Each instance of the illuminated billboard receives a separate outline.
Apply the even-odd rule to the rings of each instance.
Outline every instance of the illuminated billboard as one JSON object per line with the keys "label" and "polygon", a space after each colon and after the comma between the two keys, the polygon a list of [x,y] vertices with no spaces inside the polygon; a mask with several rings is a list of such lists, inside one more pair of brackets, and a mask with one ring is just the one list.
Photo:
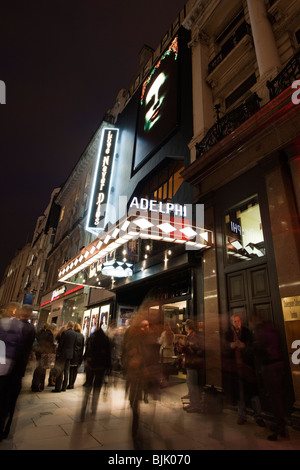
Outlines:
{"label": "illuminated billboard", "polygon": [[150,73],[144,82],[141,89],[140,99],[137,122],[137,127],[133,171],[136,171],[172,134],[178,125],[178,38],[176,35],[169,47],[152,69]]}
{"label": "illuminated billboard", "polygon": [[108,206],[110,191],[110,184],[113,167],[116,146],[118,135],[118,129],[112,128],[104,128],[102,132],[102,136],[96,164],[94,178],[90,200],[89,211],[87,221],[87,230],[94,231],[104,230],[106,222],[106,209]]}

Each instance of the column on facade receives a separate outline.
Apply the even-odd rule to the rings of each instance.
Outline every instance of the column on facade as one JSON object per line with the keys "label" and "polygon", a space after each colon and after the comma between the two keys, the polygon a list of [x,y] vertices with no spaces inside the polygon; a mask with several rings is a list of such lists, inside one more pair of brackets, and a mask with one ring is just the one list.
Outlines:
{"label": "column on facade", "polygon": [[[219,312],[217,276],[216,248],[213,247],[204,252],[203,257],[203,283],[204,299],[203,298],[204,311],[205,352],[206,383],[218,387],[222,388],[222,368],[221,345],[221,333],[222,319]],[[212,226],[213,218],[213,208],[205,211],[205,226]]]}
{"label": "column on facade", "polygon": [[[193,115],[194,137],[190,147],[192,151],[195,150],[195,142],[200,142],[214,122],[214,116],[212,91],[206,80],[209,58],[208,51],[209,39],[206,34],[197,28],[193,33],[192,39],[189,45],[192,49],[192,72],[193,94]],[[195,160],[195,155],[191,154],[191,161]]]}
{"label": "column on facade", "polygon": [[[283,310],[282,311],[287,348],[289,356],[294,393],[294,405],[295,409],[300,408],[300,377],[297,370],[298,366],[293,364],[291,360],[293,351],[292,346],[294,340],[299,338],[300,326],[297,310],[295,310],[297,316],[293,318],[290,317],[290,308],[287,313],[284,308],[284,303],[290,301],[297,302],[300,297],[300,281],[299,277],[300,267],[299,219],[295,216],[297,209],[292,187],[291,176],[289,173],[287,163],[282,161],[278,158],[277,165],[274,165],[276,158],[273,158],[273,166],[265,170],[265,179],[268,198],[271,228],[279,289]],[[298,164],[297,171],[299,171],[299,160],[292,160]]]}
{"label": "column on facade", "polygon": [[300,216],[300,138],[298,138],[289,145],[285,150],[288,157],[291,173],[296,201],[298,213],[297,215],[298,221]]}
{"label": "column on facade", "polygon": [[283,298],[300,294],[300,281],[299,277],[300,267],[299,222],[294,214],[298,214],[293,194],[291,180],[286,163],[284,163],[279,157],[276,166],[275,164],[276,156],[272,158],[273,165],[269,168],[265,168],[265,177],[268,200],[270,219],[279,287],[280,297]]}
{"label": "column on facade", "polygon": [[256,54],[260,77],[266,77],[273,71],[277,72],[281,64],[280,59],[271,24],[268,18],[266,7],[265,0],[247,0],[248,9]]}

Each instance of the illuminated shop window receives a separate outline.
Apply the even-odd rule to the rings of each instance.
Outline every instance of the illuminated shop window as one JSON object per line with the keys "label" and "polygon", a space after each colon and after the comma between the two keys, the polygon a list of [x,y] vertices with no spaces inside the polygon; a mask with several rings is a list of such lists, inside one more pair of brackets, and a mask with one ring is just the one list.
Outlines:
{"label": "illuminated shop window", "polygon": [[265,248],[260,209],[257,195],[246,202],[228,211],[225,216],[226,257],[227,264],[233,264],[239,262],[247,261],[265,256]]}

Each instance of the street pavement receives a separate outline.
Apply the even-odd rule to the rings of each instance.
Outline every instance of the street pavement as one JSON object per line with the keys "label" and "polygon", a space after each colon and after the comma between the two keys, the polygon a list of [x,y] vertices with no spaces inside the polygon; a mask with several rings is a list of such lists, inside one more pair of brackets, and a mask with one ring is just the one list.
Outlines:
{"label": "street pavement", "polygon": [[289,438],[273,442],[266,440],[271,431],[268,426],[264,428],[258,427],[250,415],[247,424],[237,425],[237,416],[235,410],[224,407],[220,414],[188,413],[183,410],[181,397],[187,393],[186,383],[177,376],[170,381],[170,385],[161,389],[161,397],[157,400],[149,399],[149,403],[140,403],[140,424],[138,437],[134,442],[131,435],[131,410],[125,391],[125,383],[121,377],[110,377],[108,383],[101,392],[97,413],[93,415],[88,411],[83,421],[81,417],[81,406],[84,394],[85,373],[79,373],[74,389],[59,393],[52,393],[53,387],[45,387],[44,392],[36,393],[30,390],[32,372],[29,368],[24,378],[22,390],[19,396],[10,435],[0,443],[0,450],[13,451],[68,451],[72,450],[89,451],[99,450],[106,451],[107,458],[117,459],[122,451],[149,451],[175,453],[182,450],[187,457],[190,452],[194,454],[198,451],[222,451],[295,450],[300,450],[300,431],[288,427]]}

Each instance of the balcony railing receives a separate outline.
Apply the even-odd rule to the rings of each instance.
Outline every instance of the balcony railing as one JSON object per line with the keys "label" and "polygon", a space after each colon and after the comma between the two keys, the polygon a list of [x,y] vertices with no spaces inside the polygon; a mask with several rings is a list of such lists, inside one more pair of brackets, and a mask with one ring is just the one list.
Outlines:
{"label": "balcony railing", "polygon": [[225,58],[234,48],[247,34],[251,36],[251,26],[244,21],[236,30],[233,34],[225,43],[222,47],[221,50],[208,65],[208,73],[210,74]]}
{"label": "balcony railing", "polygon": [[271,81],[267,81],[267,86],[269,90],[270,101],[277,96],[283,91],[287,89],[295,80],[300,79],[300,49],[291,59],[280,73]]}
{"label": "balcony railing", "polygon": [[202,155],[226,136],[248,119],[260,109],[260,102],[261,100],[255,92],[243,104],[226,114],[221,118],[219,118],[219,105],[215,106],[217,114],[217,121],[210,129],[202,141],[196,144],[196,159]]}

